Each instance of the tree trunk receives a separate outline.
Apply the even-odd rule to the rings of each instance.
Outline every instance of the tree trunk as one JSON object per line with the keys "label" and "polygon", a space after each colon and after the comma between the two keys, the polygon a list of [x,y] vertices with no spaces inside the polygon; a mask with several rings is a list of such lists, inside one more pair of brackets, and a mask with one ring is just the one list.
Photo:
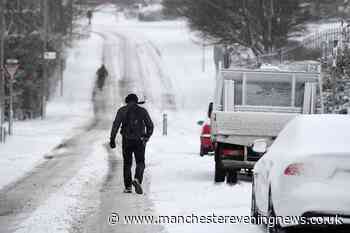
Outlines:
{"label": "tree trunk", "polygon": [[321,8],[321,0],[315,0],[315,10],[317,17],[317,18],[321,18],[321,13],[322,15]]}
{"label": "tree trunk", "polygon": [[268,53],[272,53],[273,51],[273,41],[272,36],[273,30],[272,26],[273,28],[274,11],[274,0],[269,0],[269,8],[267,9],[268,13],[268,45],[267,49]]}
{"label": "tree trunk", "polygon": [[[2,130],[2,123],[4,122],[5,114],[5,104],[4,100],[5,94],[5,81],[3,65],[4,63],[4,50],[5,30],[5,19],[4,14],[5,0],[0,0],[0,130]],[[1,137],[0,140],[4,140]]]}

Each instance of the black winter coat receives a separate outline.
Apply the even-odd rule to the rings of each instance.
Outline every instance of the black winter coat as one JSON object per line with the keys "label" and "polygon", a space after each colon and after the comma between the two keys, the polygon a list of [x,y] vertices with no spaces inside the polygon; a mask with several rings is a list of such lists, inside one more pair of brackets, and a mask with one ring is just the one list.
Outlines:
{"label": "black winter coat", "polygon": [[[153,133],[154,127],[153,123],[146,109],[142,107],[141,107],[135,103],[130,103],[125,106],[121,107],[118,111],[112,127],[110,138],[111,141],[114,141],[118,131],[121,126],[121,130],[120,132],[123,138],[123,140],[137,140],[145,138],[150,138]],[[125,128],[129,126],[127,126],[128,118],[127,120],[128,111],[132,111],[136,112],[138,118],[142,120],[143,123],[141,128],[138,129],[137,132],[130,133],[130,131]]]}

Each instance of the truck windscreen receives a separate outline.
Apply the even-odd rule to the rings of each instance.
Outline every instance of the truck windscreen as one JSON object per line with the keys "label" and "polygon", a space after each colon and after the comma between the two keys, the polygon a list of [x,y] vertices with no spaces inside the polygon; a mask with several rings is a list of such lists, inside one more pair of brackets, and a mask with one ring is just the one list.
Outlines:
{"label": "truck windscreen", "polygon": [[[303,108],[305,89],[305,82],[316,82],[315,74],[311,73],[310,74],[304,73],[297,74],[286,72],[278,72],[274,73],[270,72],[245,72],[228,73],[224,73],[225,80],[232,80],[235,84],[230,84],[234,89],[232,90],[234,94],[234,106],[241,106],[284,107]],[[223,96],[222,94],[221,104],[224,104]]]}
{"label": "truck windscreen", "polygon": [[293,79],[291,75],[277,74],[279,75],[266,75],[262,74],[258,77],[253,74],[247,74],[245,90],[243,90],[244,86],[242,80],[236,80],[234,94],[235,92],[235,105],[262,106],[285,107],[302,107],[304,99],[305,81],[297,80],[295,84],[294,97],[294,101],[292,100],[293,96]]}
{"label": "truck windscreen", "polygon": [[253,106],[272,106],[287,107],[291,106],[292,96],[292,82],[278,82],[266,80],[262,81],[252,80],[247,80],[246,99],[246,104]]}

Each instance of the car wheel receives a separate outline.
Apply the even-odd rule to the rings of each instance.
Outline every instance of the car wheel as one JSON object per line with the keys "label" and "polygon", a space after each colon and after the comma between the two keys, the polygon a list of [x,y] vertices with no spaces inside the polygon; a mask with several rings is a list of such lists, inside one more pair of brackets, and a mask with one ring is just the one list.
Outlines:
{"label": "car wheel", "polygon": [[215,182],[224,182],[225,180],[225,175],[226,177],[225,171],[220,163],[221,162],[215,162]]}
{"label": "car wheel", "polygon": [[237,171],[235,170],[230,170],[227,175],[227,182],[228,184],[232,184],[232,185],[236,184],[238,180],[237,175]]}
{"label": "car wheel", "polygon": [[257,223],[257,220],[259,216],[256,205],[256,201],[254,185],[255,185],[254,178],[253,176],[252,178],[252,188],[251,205],[251,217],[252,217],[254,221],[253,223]]}
{"label": "car wheel", "polygon": [[202,157],[207,154],[207,152],[201,145],[200,150],[200,156]]}
{"label": "car wheel", "polygon": [[[276,219],[276,215],[274,209],[271,195],[271,191],[269,191],[268,209],[268,220],[266,229],[267,229],[266,233],[284,233],[284,232],[280,226],[278,222],[275,222],[277,218]],[[276,224],[270,224],[269,223],[270,221]],[[272,218],[274,220],[269,220]]]}

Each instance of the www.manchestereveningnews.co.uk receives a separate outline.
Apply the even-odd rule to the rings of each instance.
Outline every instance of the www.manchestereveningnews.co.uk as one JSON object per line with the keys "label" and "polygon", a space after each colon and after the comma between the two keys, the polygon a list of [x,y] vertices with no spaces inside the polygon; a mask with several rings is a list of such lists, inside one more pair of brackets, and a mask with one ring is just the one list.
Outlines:
{"label": "www.manchestereveningnews.co.uk", "polygon": [[162,215],[158,216],[144,215],[136,216],[127,215],[123,216],[118,213],[112,213],[108,218],[108,223],[112,225],[121,224],[153,225],[166,224],[253,224],[263,224],[273,226],[277,223],[284,225],[296,224],[301,225],[339,225],[343,224],[343,220],[340,216],[324,217],[314,217],[310,218],[299,216],[289,216],[265,217],[237,216],[217,215],[213,213],[209,215],[199,215],[193,214],[184,216],[174,215]]}

